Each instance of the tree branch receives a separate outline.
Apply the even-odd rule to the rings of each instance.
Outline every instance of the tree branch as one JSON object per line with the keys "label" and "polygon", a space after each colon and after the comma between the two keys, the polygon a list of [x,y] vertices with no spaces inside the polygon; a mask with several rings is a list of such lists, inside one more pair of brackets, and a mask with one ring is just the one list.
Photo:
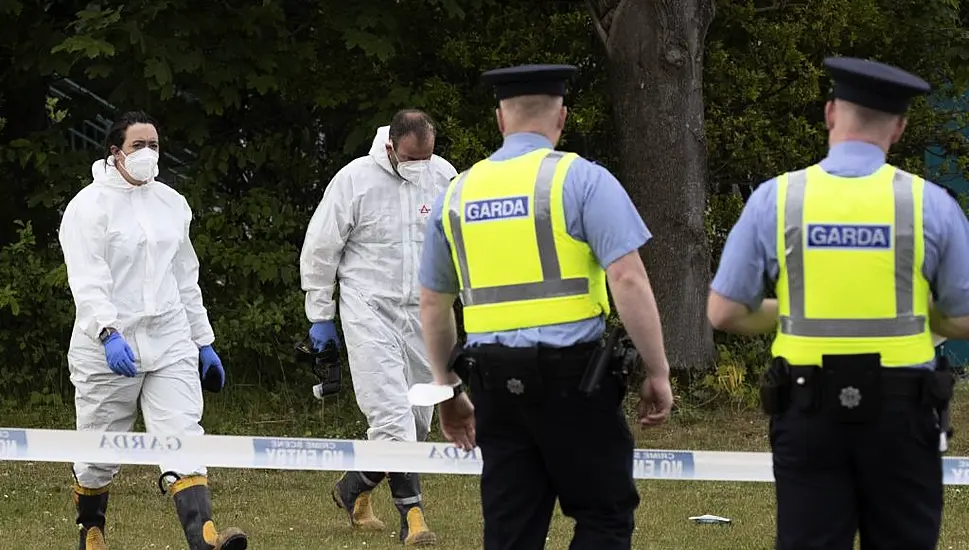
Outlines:
{"label": "tree branch", "polygon": [[599,18],[594,5],[593,5],[592,0],[586,0],[586,5],[594,27],[603,45],[606,50],[607,56],[611,56],[609,40],[609,36],[602,24]]}
{"label": "tree branch", "polygon": [[766,100],[776,96],[791,86],[795,82],[795,78],[789,78],[781,85],[763,94],[753,101],[744,106],[744,110],[755,104],[764,102]]}
{"label": "tree branch", "polygon": [[629,2],[629,0],[619,0],[614,9],[610,21],[616,21],[621,15],[623,11]]}

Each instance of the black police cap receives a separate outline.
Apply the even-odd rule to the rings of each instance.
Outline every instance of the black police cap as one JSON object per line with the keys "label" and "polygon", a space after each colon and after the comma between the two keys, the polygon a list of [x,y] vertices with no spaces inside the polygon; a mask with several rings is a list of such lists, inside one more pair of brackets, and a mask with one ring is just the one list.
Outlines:
{"label": "black police cap", "polygon": [[833,97],[876,110],[899,115],[904,114],[913,98],[931,92],[931,86],[921,78],[896,67],[870,60],[846,57],[834,57],[825,59],[824,63],[833,81]]}
{"label": "black police cap", "polygon": [[482,78],[486,83],[495,87],[498,101],[518,96],[527,95],[542,95],[561,96],[565,95],[567,80],[577,72],[577,67],[570,65],[524,65],[488,71],[482,74]]}

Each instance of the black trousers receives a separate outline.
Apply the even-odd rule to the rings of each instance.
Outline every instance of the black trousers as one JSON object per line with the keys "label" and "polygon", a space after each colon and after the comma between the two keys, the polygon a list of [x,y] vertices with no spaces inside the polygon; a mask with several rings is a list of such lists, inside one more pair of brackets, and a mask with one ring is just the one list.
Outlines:
{"label": "black trousers", "polygon": [[878,416],[869,423],[847,424],[838,421],[831,412],[806,412],[794,406],[771,418],[770,432],[777,505],[777,550],[852,550],[858,531],[862,550],[935,550],[939,535],[943,503],[943,476],[941,454],[938,449],[940,432],[934,410],[929,406],[911,401],[885,398]]}
{"label": "black trousers", "polygon": [[577,521],[570,550],[629,550],[634,526],[634,512],[640,501],[634,481],[632,455],[634,442],[621,407],[624,392],[621,384],[614,376],[605,380],[597,393],[590,397],[577,393],[580,377],[543,378],[540,400],[529,401],[500,387],[485,391],[472,375],[469,385],[476,415],[476,438],[483,455],[483,469],[480,483],[484,525],[484,550],[543,550],[557,497],[564,514]]}

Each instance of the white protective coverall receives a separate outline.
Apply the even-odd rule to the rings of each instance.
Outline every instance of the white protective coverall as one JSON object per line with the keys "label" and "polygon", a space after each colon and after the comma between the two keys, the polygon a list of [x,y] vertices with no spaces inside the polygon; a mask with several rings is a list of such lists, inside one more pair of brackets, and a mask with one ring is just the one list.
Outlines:
{"label": "white protective coverall", "polygon": [[368,419],[368,438],[372,440],[423,441],[429,433],[433,407],[411,407],[406,393],[413,384],[432,382],[432,377],[419,322],[419,261],[426,223],[434,201],[457,172],[447,160],[436,155],[432,156],[418,184],[401,179],[393,169],[385,148],[389,135],[389,126],[379,127],[368,155],[353,160],[336,174],[328,185],[308,227],[300,258],[302,289],[306,292],[305,311],[310,322],[333,320],[336,313],[334,298],[335,281],[339,279],[339,312],[357,404]]}
{"label": "white protective coverall", "polygon": [[[147,432],[163,432],[167,434],[201,435],[203,400],[198,368],[199,348],[215,341],[198,283],[199,263],[188,233],[193,213],[184,197],[169,186],[154,180],[140,186],[129,185],[115,168],[99,159],[92,167],[93,182],[80,191],[67,205],[58,234],[77,311],[68,354],[70,377],[75,387],[76,425],[78,430],[130,432],[135,421],[139,395]],[[98,335],[109,325],[120,332],[134,353],[137,376],[129,378],[110,371]],[[97,490],[109,484],[120,468],[116,465],[76,463],[73,470],[80,486]],[[207,474],[203,465],[170,463],[160,465],[161,472],[174,471],[180,475]]]}

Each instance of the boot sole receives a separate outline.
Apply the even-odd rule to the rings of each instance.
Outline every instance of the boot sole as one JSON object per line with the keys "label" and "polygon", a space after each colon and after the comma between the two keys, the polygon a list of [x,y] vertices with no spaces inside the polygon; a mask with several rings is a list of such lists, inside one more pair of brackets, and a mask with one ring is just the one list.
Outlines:
{"label": "boot sole", "polygon": [[410,541],[405,541],[405,546],[412,547],[422,547],[435,546],[437,543],[436,535],[429,532],[425,532],[417,535]]}
{"label": "boot sole", "polygon": [[242,534],[232,535],[220,545],[219,550],[246,550],[248,547],[248,541],[246,536]]}

